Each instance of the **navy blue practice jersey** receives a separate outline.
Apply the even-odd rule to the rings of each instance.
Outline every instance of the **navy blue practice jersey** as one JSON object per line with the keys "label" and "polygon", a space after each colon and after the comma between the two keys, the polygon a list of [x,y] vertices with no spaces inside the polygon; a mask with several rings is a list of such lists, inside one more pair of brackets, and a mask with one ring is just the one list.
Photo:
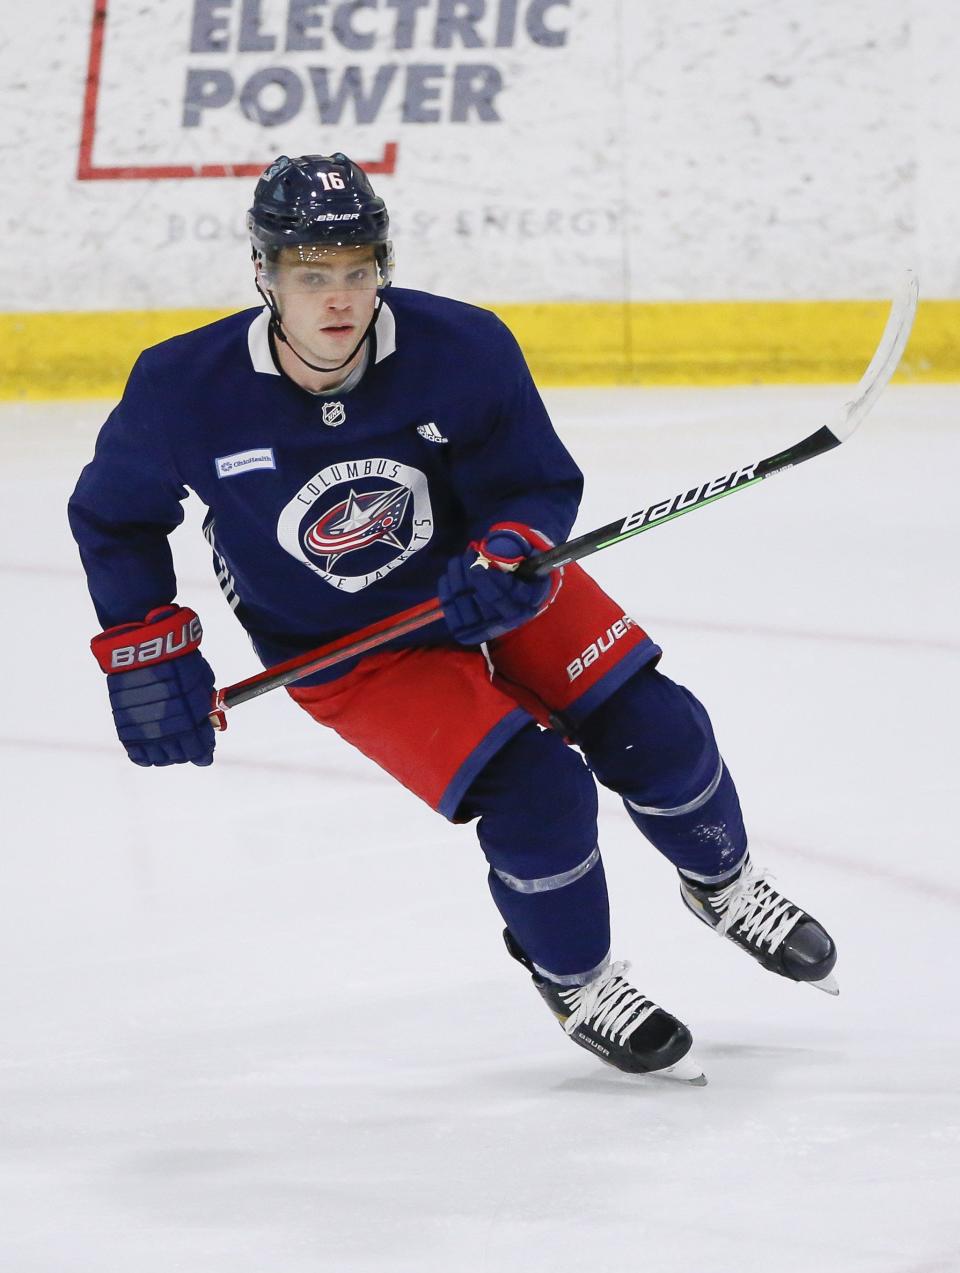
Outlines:
{"label": "navy blue practice jersey", "polygon": [[[556,435],[514,337],[494,314],[475,307],[411,290],[386,291],[371,339],[369,367],[349,393],[313,395],[279,372],[270,349],[267,310],[244,311],[144,351],[132,371],[122,399],[101,430],[93,460],[83,470],[68,510],[98,616],[104,627],[141,620],[150,609],[174,601],[177,585],[167,536],[181,521],[188,487],[207,505],[204,529],[224,596],[268,665],[432,597],[446,562],[497,521],[525,522],[558,543],[569,537],[582,489],[582,475]],[[421,645],[448,639],[441,623],[407,639]]]}

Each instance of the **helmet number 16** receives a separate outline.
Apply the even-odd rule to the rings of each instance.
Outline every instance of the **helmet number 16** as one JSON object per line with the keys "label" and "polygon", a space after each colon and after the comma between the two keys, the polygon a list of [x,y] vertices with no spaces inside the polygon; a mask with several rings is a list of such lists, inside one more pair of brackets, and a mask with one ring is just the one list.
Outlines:
{"label": "helmet number 16", "polygon": [[335,172],[317,172],[317,177],[321,183],[325,191],[337,190],[341,190],[345,189],[345,183],[341,175]]}

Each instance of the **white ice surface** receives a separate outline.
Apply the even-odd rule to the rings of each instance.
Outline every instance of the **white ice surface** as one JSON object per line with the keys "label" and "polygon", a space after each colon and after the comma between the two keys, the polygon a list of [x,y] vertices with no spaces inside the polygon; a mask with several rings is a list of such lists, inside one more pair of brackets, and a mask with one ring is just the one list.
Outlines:
{"label": "white ice surface", "polygon": [[[13,1273],[578,1273],[585,1268],[673,1273],[952,1273],[960,1267],[957,747],[960,616],[956,568],[960,390],[891,388],[860,433],[837,453],[593,558],[594,572],[665,646],[664,669],[707,702],[744,803],[756,858],[835,933],[840,949],[838,1000],[770,977],[683,911],[671,868],[635,833],[612,796],[601,796],[601,833],[614,910],[615,956],[633,959],[636,983],[691,1024],[710,1082],[703,1090],[621,1077],[566,1041],[520,969],[505,957],[473,830],[448,826],[276,693],[236,710],[212,769],[137,770],[114,741],[101,678],[85,647],[95,625],[63,510],[105,408],[101,405],[7,406],[0,411],[2,579],[5,600],[0,892],[0,1267]],[[776,450],[833,418],[845,390],[844,388],[550,393],[559,429],[589,477],[580,530]],[[245,639],[216,591],[194,509],[176,539],[183,599],[203,614],[208,654],[224,684],[255,670]]]}

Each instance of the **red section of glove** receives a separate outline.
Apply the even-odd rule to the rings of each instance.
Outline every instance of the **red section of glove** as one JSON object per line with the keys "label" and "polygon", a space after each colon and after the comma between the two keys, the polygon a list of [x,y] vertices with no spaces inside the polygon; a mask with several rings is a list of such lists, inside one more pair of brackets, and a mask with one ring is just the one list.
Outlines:
{"label": "red section of glove", "polygon": [[200,620],[194,611],[185,607],[166,606],[152,610],[143,622],[117,625],[91,639],[91,650],[104,673],[118,673],[156,665],[182,656],[198,649],[202,636]]}
{"label": "red section of glove", "polygon": [[[522,523],[503,522],[492,525],[482,540],[470,544],[470,548],[476,551],[491,564],[504,571],[510,572],[516,569],[524,560],[535,552],[543,552],[553,547],[553,543],[545,535]],[[550,588],[539,612],[543,611],[553,602],[562,584],[563,567],[550,571]],[[512,545],[516,545],[516,555],[512,551]]]}
{"label": "red section of glove", "polygon": [[554,546],[551,541],[525,524],[508,522],[492,524],[481,541],[471,543],[470,548],[479,552],[491,563],[503,570],[513,570],[535,551],[544,551]]}

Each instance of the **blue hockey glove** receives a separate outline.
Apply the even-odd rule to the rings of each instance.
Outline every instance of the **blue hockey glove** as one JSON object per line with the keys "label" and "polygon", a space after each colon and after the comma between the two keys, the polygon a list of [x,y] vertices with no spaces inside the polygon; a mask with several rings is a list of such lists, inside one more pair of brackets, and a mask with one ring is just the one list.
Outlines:
{"label": "blue hockey glove", "polygon": [[477,645],[495,638],[529,621],[549,605],[560,586],[560,571],[529,580],[519,578],[515,573],[520,563],[534,552],[533,538],[544,548],[550,545],[524,525],[501,523],[493,526],[479,543],[472,543],[466,553],[451,559],[438,584],[438,593],[447,626],[456,641],[464,645]]}
{"label": "blue hockey glove", "polygon": [[203,630],[193,610],[171,605],[151,611],[143,622],[120,625],[107,630],[91,640],[91,649],[106,676],[116,729],[131,761],[140,766],[161,766],[189,762],[203,767],[212,763],[216,735],[209,720],[215,684],[212,670],[198,649]]}

